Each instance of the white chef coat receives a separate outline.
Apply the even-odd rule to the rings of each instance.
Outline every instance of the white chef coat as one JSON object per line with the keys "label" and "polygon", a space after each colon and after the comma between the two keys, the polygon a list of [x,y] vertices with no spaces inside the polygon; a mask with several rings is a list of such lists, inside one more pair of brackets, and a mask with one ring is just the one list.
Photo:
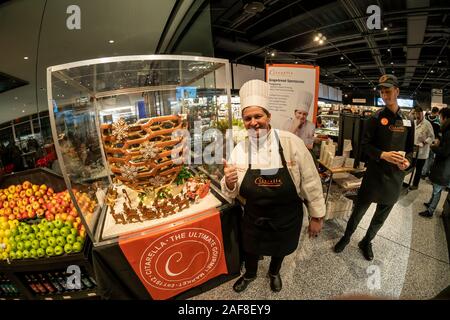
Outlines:
{"label": "white chef coat", "polygon": [[225,182],[225,176],[221,181],[221,188],[223,193],[230,198],[235,198],[239,193],[239,189],[248,168],[249,146],[252,153],[251,158],[252,169],[269,169],[282,167],[281,158],[278,151],[278,144],[274,135],[274,130],[277,131],[284,153],[288,169],[299,196],[305,200],[305,204],[311,217],[322,217],[326,215],[326,210],[322,186],[318,172],[311,155],[304,142],[298,137],[292,133],[280,130],[272,129],[267,135],[259,139],[251,138],[247,138],[235,146],[228,161],[228,165],[232,165],[236,166],[238,177],[238,181],[236,187],[232,190],[228,189]]}

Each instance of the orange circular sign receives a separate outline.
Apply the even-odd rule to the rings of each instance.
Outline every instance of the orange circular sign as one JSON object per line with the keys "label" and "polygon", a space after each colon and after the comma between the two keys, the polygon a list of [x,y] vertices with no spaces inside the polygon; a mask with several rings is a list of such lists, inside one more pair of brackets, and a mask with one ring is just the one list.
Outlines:
{"label": "orange circular sign", "polygon": [[381,121],[382,126],[383,125],[387,125],[389,123],[387,118],[382,118]]}
{"label": "orange circular sign", "polygon": [[151,286],[160,290],[175,290],[186,289],[199,284],[207,279],[209,273],[213,271],[219,263],[221,254],[221,243],[217,236],[208,230],[203,228],[183,228],[163,235],[151,243],[144,252],[140,261],[140,273],[143,280]]}

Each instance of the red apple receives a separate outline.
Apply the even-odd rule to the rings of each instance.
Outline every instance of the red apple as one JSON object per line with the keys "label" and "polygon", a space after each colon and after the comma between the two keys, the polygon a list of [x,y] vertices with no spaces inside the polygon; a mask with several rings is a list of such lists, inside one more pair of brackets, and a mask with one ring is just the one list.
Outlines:
{"label": "red apple", "polygon": [[11,213],[8,217],[9,220],[13,220],[16,219],[16,216],[12,214]]}
{"label": "red apple", "polygon": [[54,219],[54,215],[51,213],[47,213],[46,212],[45,217],[48,221],[53,221]]}
{"label": "red apple", "polygon": [[27,197],[31,197],[33,194],[33,190],[31,189],[26,188],[26,189],[25,193]]}

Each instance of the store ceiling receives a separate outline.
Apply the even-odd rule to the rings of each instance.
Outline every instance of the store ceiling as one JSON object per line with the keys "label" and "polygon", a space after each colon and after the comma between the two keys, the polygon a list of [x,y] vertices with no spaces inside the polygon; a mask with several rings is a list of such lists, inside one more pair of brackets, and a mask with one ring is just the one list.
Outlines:
{"label": "store ceiling", "polygon": [[[384,72],[396,74],[401,84],[401,93],[415,97],[430,94],[432,88],[444,89],[444,97],[450,94],[449,48],[450,44],[450,4],[448,0],[404,0],[400,1],[368,0],[309,1],[303,0],[217,0],[211,2],[213,31],[216,56],[228,58],[233,62],[263,67],[265,63],[302,63],[319,65],[321,69],[321,83],[340,88],[345,92],[354,90],[365,91],[373,90],[379,76]],[[381,30],[368,30],[366,23],[369,14],[365,12],[369,5],[377,4],[381,10]],[[312,40],[319,31],[327,38],[322,46]]]}

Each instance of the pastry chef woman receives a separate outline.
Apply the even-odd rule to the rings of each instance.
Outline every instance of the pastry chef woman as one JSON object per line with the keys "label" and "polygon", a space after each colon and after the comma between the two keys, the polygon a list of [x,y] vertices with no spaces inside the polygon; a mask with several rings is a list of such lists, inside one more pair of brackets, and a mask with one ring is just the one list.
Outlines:
{"label": "pastry chef woman", "polygon": [[271,115],[267,109],[269,100],[269,84],[260,80],[250,80],[243,85],[240,91],[240,97],[243,121],[249,136],[234,148],[228,161],[224,161],[224,177],[221,182],[222,191],[231,198],[240,195],[244,204],[244,213],[242,221],[242,243],[245,254],[245,274],[234,284],[233,289],[237,292],[243,292],[256,277],[259,255],[272,256],[268,274],[272,291],[277,292],[282,289],[280,271],[283,258],[296,250],[302,226],[303,214],[302,199],[306,206],[310,217],[309,236],[317,236],[322,228],[323,218],[326,212],[321,182],[312,157],[302,140],[294,134],[286,131],[272,129],[270,125]]}

